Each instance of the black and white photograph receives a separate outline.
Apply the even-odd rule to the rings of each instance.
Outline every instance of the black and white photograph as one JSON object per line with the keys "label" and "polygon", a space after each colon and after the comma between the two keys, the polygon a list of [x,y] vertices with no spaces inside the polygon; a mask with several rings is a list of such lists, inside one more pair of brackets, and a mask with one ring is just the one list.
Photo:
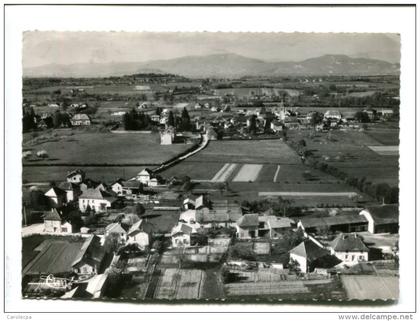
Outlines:
{"label": "black and white photograph", "polygon": [[399,95],[400,37],[396,34],[214,33],[28,32],[23,35],[22,247],[22,293],[23,297],[104,298],[167,300],[226,299],[248,298],[360,300],[373,299],[398,300]]}
{"label": "black and white photograph", "polygon": [[[5,83],[5,155],[14,153],[13,162],[6,158],[5,175],[5,273],[6,290],[14,295],[13,301],[24,307],[38,301],[53,313],[69,311],[142,311],[155,306],[158,311],[218,306],[263,310],[266,303],[274,311],[300,312],[298,306],[328,311],[329,304],[344,312],[348,309],[395,311],[413,295],[406,283],[416,284],[416,264],[416,248],[415,121],[414,80],[406,76],[411,62],[406,53],[411,41],[400,28],[340,28],[334,19],[331,29],[279,28],[273,19],[271,32],[248,28],[224,27],[223,23],[238,7],[221,8],[220,29],[194,28],[170,22],[177,17],[187,18],[190,7],[55,7],[60,12],[68,11],[67,22],[76,8],[85,14],[94,9],[123,20],[136,14],[168,22],[168,27],[156,28],[140,18],[137,30],[129,26],[118,28],[111,20],[107,29],[84,27],[85,19],[70,21],[77,28],[59,27],[57,16],[48,27],[48,12],[37,6],[41,14],[36,23],[29,24],[5,35],[20,55],[13,61],[6,53],[5,70],[15,61],[19,69]],[[193,19],[207,15],[217,17],[212,7],[200,7]],[[295,16],[306,10],[313,20],[318,8],[292,8]],[[289,8],[264,8],[283,14]],[[132,10],[127,16],[117,14],[121,9]],[[12,80],[19,85],[8,91]],[[251,7],[243,10],[252,15]]]}

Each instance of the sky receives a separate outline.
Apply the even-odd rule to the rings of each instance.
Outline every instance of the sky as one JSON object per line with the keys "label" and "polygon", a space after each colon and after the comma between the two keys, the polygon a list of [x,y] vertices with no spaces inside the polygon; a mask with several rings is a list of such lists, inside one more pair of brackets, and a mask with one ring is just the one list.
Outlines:
{"label": "sky", "polygon": [[141,62],[152,60],[169,59],[186,56],[228,53],[237,54],[266,61],[299,61],[328,54],[342,54],[354,57],[373,58],[395,63],[400,61],[400,38],[398,34],[346,33],[201,33],[193,33],[111,32],[48,32],[32,31],[23,33],[23,67],[27,68],[51,64],[59,64],[68,65],[76,63]]}

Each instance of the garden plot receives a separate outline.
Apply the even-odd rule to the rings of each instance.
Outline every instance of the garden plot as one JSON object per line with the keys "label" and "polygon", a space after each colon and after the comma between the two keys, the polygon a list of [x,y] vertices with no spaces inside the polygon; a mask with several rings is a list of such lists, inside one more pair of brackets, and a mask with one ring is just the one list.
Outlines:
{"label": "garden plot", "polygon": [[245,164],[244,166],[243,164],[237,175],[233,178],[233,182],[254,182],[257,178],[260,172],[263,167],[263,165],[257,164]]}
{"label": "garden plot", "polygon": [[198,299],[202,296],[200,294],[201,292],[201,288],[204,276],[204,272],[200,270],[180,270],[180,280],[178,284],[177,294],[176,295],[176,299]]}
{"label": "garden plot", "polygon": [[224,182],[228,180],[237,166],[239,165],[237,164],[226,163],[216,174],[212,179],[211,181],[214,182]]}
{"label": "garden plot", "polygon": [[368,146],[371,150],[382,156],[394,156],[399,154],[399,146],[387,146],[382,145],[378,146]]}
{"label": "garden plot", "polygon": [[163,273],[159,280],[155,293],[155,299],[166,299],[170,300],[175,299],[200,299],[201,287],[203,282],[204,276],[204,272],[200,270],[192,269],[185,270],[181,270],[173,268],[167,268]]}
{"label": "garden plot", "polygon": [[399,296],[399,277],[366,275],[344,275],[340,278],[347,294],[348,299],[353,300],[396,300]]}
{"label": "garden plot", "polygon": [[258,282],[236,283],[225,284],[225,289],[228,296],[244,296],[249,295],[253,296],[258,295],[268,295],[289,294],[308,293],[310,292],[306,286],[304,285],[302,281],[282,281],[278,282]]}

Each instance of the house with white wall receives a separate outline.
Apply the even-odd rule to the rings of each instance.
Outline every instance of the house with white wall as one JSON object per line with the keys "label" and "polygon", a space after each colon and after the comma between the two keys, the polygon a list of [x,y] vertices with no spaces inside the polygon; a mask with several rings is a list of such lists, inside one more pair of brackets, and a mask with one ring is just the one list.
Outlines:
{"label": "house with white wall", "polygon": [[348,265],[352,265],[356,264],[360,262],[364,262],[368,261],[368,257],[369,251],[368,247],[364,244],[363,240],[355,233],[341,233],[331,242],[330,246],[331,250],[331,254],[337,256],[344,264]]}

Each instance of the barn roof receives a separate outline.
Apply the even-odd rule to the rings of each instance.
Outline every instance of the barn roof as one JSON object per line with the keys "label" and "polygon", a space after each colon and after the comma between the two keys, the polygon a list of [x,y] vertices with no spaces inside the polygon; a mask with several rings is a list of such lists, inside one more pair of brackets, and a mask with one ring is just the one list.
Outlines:
{"label": "barn roof", "polygon": [[311,228],[329,226],[349,224],[367,223],[367,219],[363,216],[355,214],[349,214],[347,215],[341,215],[322,217],[303,217],[299,219],[304,228]]}
{"label": "barn roof", "polygon": [[340,233],[331,243],[330,245],[333,250],[337,252],[355,251],[360,252],[368,252],[369,250],[363,242],[361,238],[355,233]]}
{"label": "barn roof", "polygon": [[107,225],[105,229],[107,233],[126,233],[126,232],[123,227],[122,227],[120,223],[112,223],[108,225]]}
{"label": "barn roof", "polygon": [[396,205],[384,205],[380,206],[368,207],[367,210],[371,215],[376,225],[377,224],[387,224],[398,223],[399,221],[399,208],[398,204],[394,204]]}
{"label": "barn roof", "polygon": [[289,252],[305,258],[309,261],[313,261],[322,257],[330,254],[329,251],[323,248],[318,245],[313,241],[308,238],[303,241]]}
{"label": "barn roof", "polygon": [[75,114],[72,118],[72,120],[90,120],[89,116],[87,114],[77,113],[79,114]]}
{"label": "barn roof", "polygon": [[244,228],[249,227],[258,227],[259,223],[258,216],[258,214],[246,214],[242,216],[237,220],[237,225],[240,227]]}
{"label": "barn roof", "polygon": [[272,215],[267,215],[269,216],[260,216],[260,220],[263,221],[267,222],[272,229],[281,228],[286,228],[290,227],[295,224],[295,222],[289,218],[285,217],[280,217]]}
{"label": "barn roof", "polygon": [[36,255],[23,266],[23,275],[34,274],[38,275],[41,274],[60,274],[71,273],[74,260],[78,257],[84,243],[84,239],[74,240],[59,238],[51,238],[45,240],[38,246],[31,251]]}
{"label": "barn roof", "polygon": [[51,211],[47,212],[44,216],[44,220],[56,221],[60,221],[61,223],[61,218],[58,212],[54,207]]}

